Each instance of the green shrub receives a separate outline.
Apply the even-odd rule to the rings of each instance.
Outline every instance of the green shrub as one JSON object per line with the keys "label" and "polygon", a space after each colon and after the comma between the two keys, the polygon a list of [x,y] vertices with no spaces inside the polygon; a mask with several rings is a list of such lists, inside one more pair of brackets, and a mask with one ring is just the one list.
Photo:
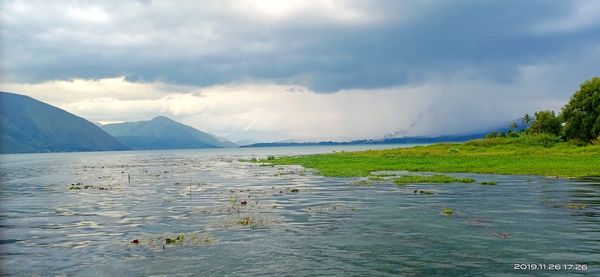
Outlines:
{"label": "green shrub", "polygon": [[447,153],[452,154],[457,154],[459,153],[459,149],[455,147],[452,147],[448,149]]}
{"label": "green shrub", "polygon": [[538,146],[551,147],[558,143],[562,141],[557,135],[550,134],[546,133],[541,133],[537,134],[525,134],[521,135],[518,139],[518,142],[524,144],[532,146]]}

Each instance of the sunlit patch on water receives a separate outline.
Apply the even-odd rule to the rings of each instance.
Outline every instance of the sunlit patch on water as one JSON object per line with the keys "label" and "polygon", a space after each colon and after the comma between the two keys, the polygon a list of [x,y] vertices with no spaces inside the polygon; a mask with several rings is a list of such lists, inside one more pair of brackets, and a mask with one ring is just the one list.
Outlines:
{"label": "sunlit patch on water", "polygon": [[[312,151],[308,148],[241,149],[26,155],[2,156],[0,240],[4,271],[10,275],[113,275],[117,276],[174,275],[293,275],[298,272],[308,275],[484,275],[490,273],[513,276],[513,262],[588,264],[590,276],[599,273],[600,183],[598,179],[573,180],[528,176],[453,174],[448,175],[476,180],[475,184],[412,185],[399,187],[393,183],[393,177],[407,173],[402,171],[378,172],[367,178],[327,178],[298,166],[263,166],[239,160],[282,153],[295,154]],[[368,181],[368,185],[357,185],[356,181]],[[483,180],[497,185],[480,185]],[[80,189],[70,189],[73,183]]]}

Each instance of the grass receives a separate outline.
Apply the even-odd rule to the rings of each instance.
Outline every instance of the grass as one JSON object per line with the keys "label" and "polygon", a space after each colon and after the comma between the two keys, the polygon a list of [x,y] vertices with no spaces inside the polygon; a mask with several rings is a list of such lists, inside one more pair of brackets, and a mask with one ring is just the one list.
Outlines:
{"label": "grass", "polygon": [[398,185],[417,184],[432,184],[451,183],[458,182],[467,183],[471,183],[475,180],[468,178],[458,178],[445,175],[421,176],[408,175],[404,175],[397,178],[393,181]]}
{"label": "grass", "polygon": [[288,165],[295,164],[318,170],[323,176],[342,177],[366,177],[375,171],[398,170],[429,172],[454,172],[502,174],[536,175],[570,177],[600,176],[600,145],[579,146],[566,142],[561,142],[550,138],[525,136],[516,138],[495,138],[475,140],[464,143],[445,143],[407,148],[380,150],[373,150],[358,152],[339,152],[327,154],[282,157],[269,160],[273,165]]}

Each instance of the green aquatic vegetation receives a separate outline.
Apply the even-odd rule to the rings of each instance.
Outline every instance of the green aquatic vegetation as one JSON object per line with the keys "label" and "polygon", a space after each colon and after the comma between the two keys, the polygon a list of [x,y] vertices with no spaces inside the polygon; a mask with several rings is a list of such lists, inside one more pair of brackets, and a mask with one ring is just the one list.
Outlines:
{"label": "green aquatic vegetation", "polygon": [[493,181],[483,181],[479,183],[482,185],[497,185],[497,182]]}
{"label": "green aquatic vegetation", "polygon": [[107,186],[100,186],[88,185],[84,185],[84,184],[80,182],[78,183],[72,183],[69,188],[69,190],[91,190],[95,189],[100,190],[112,190],[112,186],[111,185]]}
{"label": "green aquatic vegetation", "polygon": [[368,177],[368,180],[378,182],[382,181],[386,181],[387,180],[384,176],[376,175],[372,175]]}
{"label": "green aquatic vegetation", "polygon": [[250,227],[248,228],[254,229],[267,226],[268,225],[273,223],[269,222],[262,218],[251,217],[249,216],[245,216],[240,219],[236,222],[239,226],[246,227]]}
{"label": "green aquatic vegetation", "polygon": [[202,236],[200,236],[196,233],[192,233],[192,235],[190,239],[190,243],[195,244],[212,244],[216,241],[215,240],[210,234],[206,234]]}
{"label": "green aquatic vegetation", "polygon": [[84,184],[82,183],[73,183],[71,184],[69,189],[72,190],[78,190],[83,189],[80,187]]}
{"label": "green aquatic vegetation", "polygon": [[565,206],[566,208],[571,209],[585,209],[589,206],[587,204],[583,203],[567,203]]}
{"label": "green aquatic vegetation", "polygon": [[170,237],[165,239],[165,243],[167,244],[176,243],[183,243],[185,240],[185,235],[183,234],[178,234],[180,235]]}
{"label": "green aquatic vegetation", "polygon": [[444,215],[448,216],[452,216],[454,214],[454,210],[453,209],[449,207],[445,207],[442,212],[443,212]]}
{"label": "green aquatic vegetation", "polygon": [[387,173],[373,173],[372,176],[385,177],[393,177],[398,175],[399,174]]}
{"label": "green aquatic vegetation", "polygon": [[434,192],[430,190],[414,190],[414,193],[417,194],[421,194],[430,195],[434,194]]}
{"label": "green aquatic vegetation", "polygon": [[412,175],[404,175],[397,178],[393,181],[398,185],[419,184],[431,184],[452,183],[471,183],[475,181],[470,178],[458,178],[445,175],[437,175],[428,176]]}
{"label": "green aquatic vegetation", "polygon": [[300,165],[306,168],[316,169],[321,175],[333,177],[366,177],[377,171],[390,171],[399,170],[429,172],[461,172],[495,174],[510,174],[556,176],[567,177],[600,176],[600,145],[577,146],[571,143],[563,142],[548,143],[542,138],[535,136],[525,136],[516,138],[504,137],[474,140],[466,143],[444,143],[406,148],[352,152],[341,152],[322,154],[280,157],[269,162],[275,165]]}
{"label": "green aquatic vegetation", "polygon": [[247,229],[245,228],[253,229],[264,228],[281,223],[281,221],[271,217],[267,216],[267,217],[260,215],[256,213],[241,215],[238,214],[224,217],[214,221],[208,225],[212,228],[217,228],[240,229]]}
{"label": "green aquatic vegetation", "polygon": [[238,222],[238,224],[245,226],[250,225],[254,223],[254,220],[252,218],[248,217],[245,217],[241,219]]}
{"label": "green aquatic vegetation", "polygon": [[160,235],[152,234],[148,234],[132,239],[129,243],[136,245],[149,248],[155,250],[163,250],[165,246],[170,247],[198,246],[205,245],[213,245],[218,241],[208,232],[190,232],[188,233],[183,233],[175,234],[169,233]]}
{"label": "green aquatic vegetation", "polygon": [[374,181],[368,180],[359,180],[354,182],[351,184],[360,185],[373,185],[374,183]]}
{"label": "green aquatic vegetation", "polygon": [[281,171],[274,174],[274,176],[279,176],[292,175],[305,176],[306,174],[306,170],[284,170],[286,171]]}

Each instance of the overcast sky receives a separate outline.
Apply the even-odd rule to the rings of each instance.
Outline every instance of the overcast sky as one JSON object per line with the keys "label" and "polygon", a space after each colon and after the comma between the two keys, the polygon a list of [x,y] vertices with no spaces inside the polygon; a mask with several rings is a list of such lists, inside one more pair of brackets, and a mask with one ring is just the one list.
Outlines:
{"label": "overcast sky", "polygon": [[600,1],[519,1],[437,1],[415,0],[367,1],[297,1],[293,0],[211,1],[20,1],[2,0],[1,4],[0,45],[0,90],[29,95],[91,120],[104,123],[143,120],[162,115],[233,140],[248,139],[271,141],[290,139],[341,139],[374,138],[390,135],[403,136],[455,134],[482,130],[542,109],[560,110],[581,82],[600,74]]}

